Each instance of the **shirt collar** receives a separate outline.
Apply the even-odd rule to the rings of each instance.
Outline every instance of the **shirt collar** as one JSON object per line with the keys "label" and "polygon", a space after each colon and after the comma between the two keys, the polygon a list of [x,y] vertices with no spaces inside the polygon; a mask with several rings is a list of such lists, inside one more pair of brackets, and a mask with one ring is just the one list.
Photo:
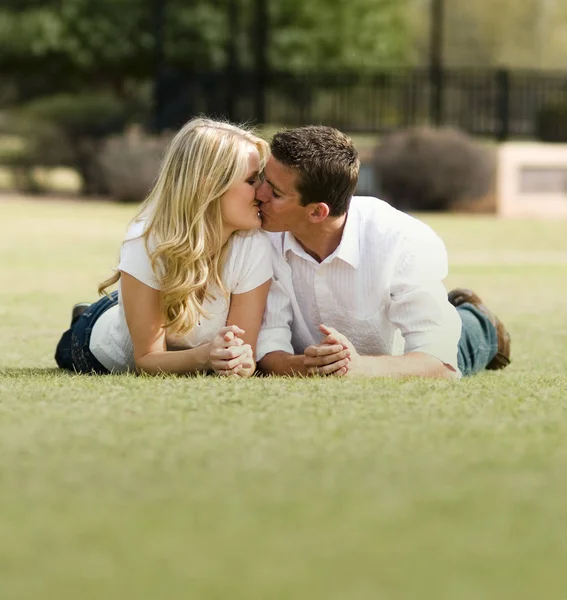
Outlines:
{"label": "shirt collar", "polygon": [[[356,211],[349,211],[347,217],[341,240],[336,250],[322,262],[332,262],[335,258],[339,258],[350,265],[357,270],[360,262],[359,216]],[[291,251],[301,258],[314,262],[318,262],[306,252],[301,245],[290,232],[285,232],[283,238],[282,248],[284,256],[287,256],[288,252]]]}
{"label": "shirt collar", "polygon": [[302,258],[308,260],[316,262],[314,258],[309,255],[303,248],[293,235],[289,232],[285,232],[283,235],[283,243],[282,248],[284,256],[288,257],[287,256],[290,251]]}
{"label": "shirt collar", "polygon": [[333,254],[337,257],[351,265],[354,269],[358,269],[360,261],[360,239],[359,214],[354,210],[349,210],[340,244]]}

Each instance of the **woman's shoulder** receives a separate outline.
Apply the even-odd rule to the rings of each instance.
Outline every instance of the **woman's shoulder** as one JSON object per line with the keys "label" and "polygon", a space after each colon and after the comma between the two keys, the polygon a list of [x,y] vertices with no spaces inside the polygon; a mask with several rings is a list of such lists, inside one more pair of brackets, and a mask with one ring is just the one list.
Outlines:
{"label": "woman's shoulder", "polygon": [[243,234],[236,234],[231,237],[224,269],[225,278],[228,288],[232,291],[244,279],[254,279],[258,277],[270,277],[272,268],[271,245],[270,239],[265,232],[258,230]]}
{"label": "woman's shoulder", "polygon": [[145,231],[147,226],[147,220],[144,218],[137,218],[132,220],[128,226],[124,239],[125,242],[127,242],[141,237]]}
{"label": "woman's shoulder", "polygon": [[259,230],[242,234],[236,234],[232,236],[224,271],[224,280],[228,290],[232,293],[244,293],[262,284],[272,276],[272,266],[271,243],[267,234]]}

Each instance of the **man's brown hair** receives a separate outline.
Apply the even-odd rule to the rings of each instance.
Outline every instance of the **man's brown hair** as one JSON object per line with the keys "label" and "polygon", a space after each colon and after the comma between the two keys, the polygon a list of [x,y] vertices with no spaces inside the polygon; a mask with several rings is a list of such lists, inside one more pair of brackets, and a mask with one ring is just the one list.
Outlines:
{"label": "man's brown hair", "polygon": [[346,213],[357,184],[360,164],[357,151],[349,137],[333,127],[320,126],[306,126],[279,132],[273,138],[271,144],[272,154],[276,160],[298,172],[297,187],[302,205],[322,202],[330,207],[330,216],[339,216]]}

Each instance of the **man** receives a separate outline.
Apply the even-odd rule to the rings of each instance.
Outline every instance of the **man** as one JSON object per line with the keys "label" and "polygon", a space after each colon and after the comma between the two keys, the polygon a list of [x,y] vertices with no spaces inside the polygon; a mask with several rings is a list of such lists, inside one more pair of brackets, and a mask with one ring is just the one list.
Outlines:
{"label": "man", "polygon": [[264,229],[271,232],[274,257],[274,277],[257,349],[260,367],[266,374],[293,374],[414,376],[448,378],[471,374],[486,368],[499,370],[509,363],[510,339],[503,325],[470,290],[455,290],[448,295],[442,282],[447,275],[448,263],[444,244],[428,226],[375,198],[353,197],[359,174],[358,154],[350,139],[334,128],[310,126],[277,133],[272,140],[272,155],[265,169],[265,180],[257,191]]}

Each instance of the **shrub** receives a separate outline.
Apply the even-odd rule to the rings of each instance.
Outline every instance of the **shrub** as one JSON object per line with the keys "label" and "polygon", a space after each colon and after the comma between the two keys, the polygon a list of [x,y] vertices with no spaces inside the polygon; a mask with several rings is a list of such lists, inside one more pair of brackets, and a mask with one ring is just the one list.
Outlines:
{"label": "shrub", "polygon": [[109,138],[103,143],[98,156],[98,163],[102,176],[112,197],[118,201],[125,202],[140,202],[146,198],[154,182],[159,170],[161,159],[170,140],[170,136],[163,135],[159,137],[146,136],[139,128],[132,127],[126,134]]}
{"label": "shrub", "polygon": [[16,168],[31,171],[34,166],[68,166],[77,170],[83,180],[83,194],[99,194],[108,192],[98,166],[97,156],[101,142],[108,135],[122,131],[128,120],[128,109],[122,102],[108,93],[84,93],[75,95],[65,94],[37,99],[23,106],[12,115],[12,132],[22,137],[25,141],[25,150],[11,162]]}
{"label": "shrub", "polygon": [[30,102],[21,109],[21,114],[33,121],[47,122],[61,129],[66,135],[76,138],[102,138],[123,129],[127,121],[125,106],[115,97],[106,93],[83,93],[78,95],[64,94],[41,98]]}
{"label": "shrub", "polygon": [[544,142],[567,143],[567,104],[556,103],[556,104],[547,105],[542,107],[537,114],[536,119],[536,134],[539,139]]}
{"label": "shrub", "polygon": [[373,162],[380,197],[399,209],[406,211],[424,210],[429,211],[440,211],[449,209],[458,204],[485,197],[492,190],[496,163],[494,153],[462,132],[452,129],[415,128],[396,132],[384,138],[374,151]]}

